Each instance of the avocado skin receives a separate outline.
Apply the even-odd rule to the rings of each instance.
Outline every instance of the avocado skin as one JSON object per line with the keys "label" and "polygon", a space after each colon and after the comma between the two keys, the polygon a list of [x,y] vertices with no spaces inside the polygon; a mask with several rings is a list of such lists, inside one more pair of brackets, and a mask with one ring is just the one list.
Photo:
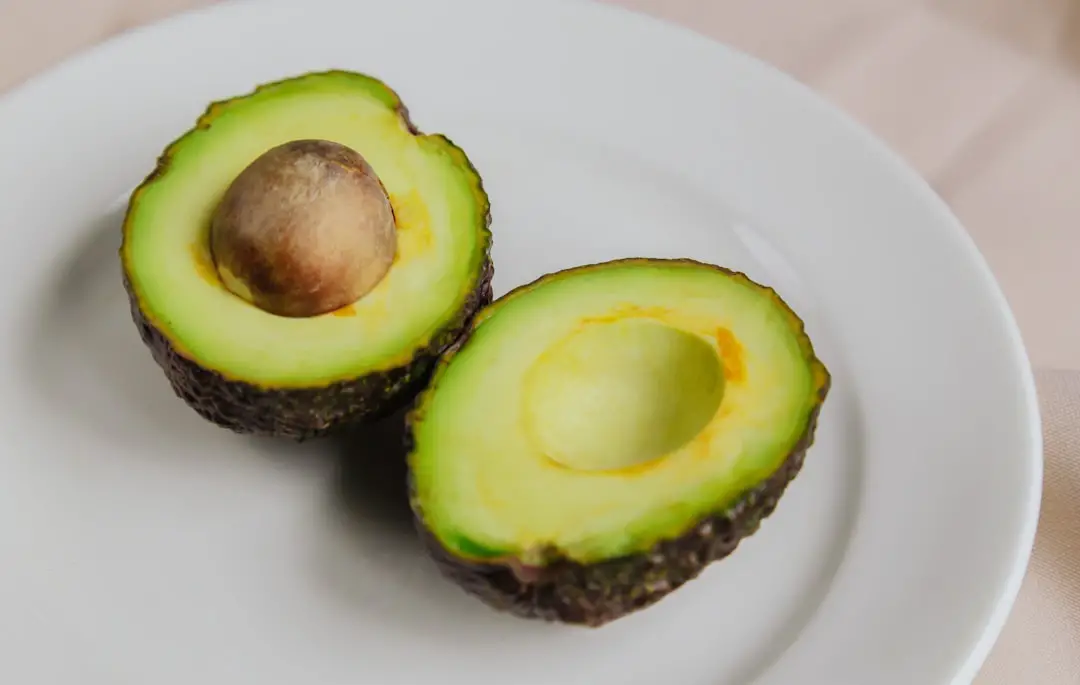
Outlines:
{"label": "avocado skin", "polygon": [[242,381],[229,379],[219,373],[205,368],[178,351],[164,334],[154,326],[144,314],[126,276],[124,281],[133,320],[143,341],[166,376],[175,394],[203,418],[221,427],[240,433],[286,438],[301,441],[326,435],[347,424],[380,419],[409,404],[427,382],[438,358],[469,328],[476,313],[492,300],[491,281],[495,270],[488,257],[476,286],[452,323],[446,326],[406,364],[378,373],[317,387],[293,388],[265,388]]}
{"label": "avocado skin", "polygon": [[[493,300],[491,281],[495,270],[490,255],[492,245],[490,201],[478,171],[460,148],[444,134],[431,134],[448,142],[448,150],[464,167],[472,178],[474,196],[481,210],[478,230],[483,234],[483,258],[472,288],[454,317],[433,336],[427,346],[415,351],[409,362],[380,372],[315,387],[289,388],[261,387],[205,368],[179,350],[143,310],[122,257],[122,280],[129,302],[132,319],[143,342],[169,382],[175,394],[205,420],[234,432],[303,441],[328,435],[348,425],[379,420],[409,405],[426,385],[440,356],[471,328],[475,315]],[[154,168],[133,192],[128,208],[145,189],[169,170],[172,154],[193,132],[207,129],[231,104],[268,88],[304,77],[360,77],[376,83],[384,90],[396,115],[411,135],[425,135],[413,122],[408,108],[395,91],[373,77],[340,70],[309,73],[259,85],[252,93],[210,103],[189,132],[172,142],[158,158]]]}
{"label": "avocado skin", "polygon": [[[814,442],[820,411],[831,388],[832,376],[816,356],[799,320],[772,288],[766,288],[798,323],[803,346],[811,362],[819,366],[823,376],[804,431],[780,466],[767,479],[742,494],[723,511],[698,520],[680,536],[658,542],[648,551],[590,564],[555,557],[542,567],[525,568],[514,559],[483,561],[461,558],[446,548],[424,524],[422,511],[417,504],[415,486],[410,473],[409,494],[414,514],[414,524],[423,545],[442,575],[494,610],[524,618],[596,628],[653,605],[702,573],[709,565],[734,553],[740,542],[757,532],[763,520],[773,513],[786,489],[801,471],[807,452]],[[412,411],[406,419],[405,448],[407,455],[414,450],[411,422],[416,416]],[[446,351],[439,364],[445,365],[471,334],[471,329]],[[733,276],[747,278],[743,274],[715,265],[706,265]],[[648,259],[630,258],[616,261],[653,261]],[[694,259],[670,260],[701,264]],[[538,280],[558,275],[557,271]]]}

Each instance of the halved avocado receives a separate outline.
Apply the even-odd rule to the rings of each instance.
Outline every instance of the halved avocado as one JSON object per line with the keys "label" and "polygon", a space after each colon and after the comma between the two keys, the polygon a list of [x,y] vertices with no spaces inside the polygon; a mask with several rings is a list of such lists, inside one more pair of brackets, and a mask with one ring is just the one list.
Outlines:
{"label": "halved avocado", "polygon": [[[191,130],[167,147],[153,171],[130,197],[120,254],[133,320],[176,393],[205,419],[238,432],[304,439],[321,435],[344,424],[385,415],[411,401],[426,382],[436,360],[467,327],[476,311],[491,300],[490,204],[479,175],[464,152],[444,136],[419,133],[397,94],[378,79],[352,72],[334,71],[308,74],[262,85],[249,94],[210,105]],[[318,303],[302,299],[318,291]],[[274,208],[289,203],[291,215]],[[369,202],[372,210],[348,204]]]}
{"label": "halved avocado", "polygon": [[832,380],[797,317],[774,291],[726,269],[689,260],[628,259],[564,270],[518,288],[482,310],[456,348],[444,356],[408,417],[408,461],[412,507],[422,536],[444,573],[491,606],[520,616],[597,626],[653,604],[729,553],[773,511],[787,485],[799,472]]}

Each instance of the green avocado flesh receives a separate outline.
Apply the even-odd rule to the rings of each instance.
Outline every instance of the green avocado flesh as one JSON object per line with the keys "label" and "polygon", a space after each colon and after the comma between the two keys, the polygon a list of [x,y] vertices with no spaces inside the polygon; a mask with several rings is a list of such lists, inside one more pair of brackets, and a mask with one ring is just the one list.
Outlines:
{"label": "green avocado flesh", "polygon": [[[135,318],[149,346],[169,348],[154,353],[177,389],[190,403],[258,404],[261,413],[292,412],[299,427],[298,413],[312,413],[304,433],[317,432],[333,422],[372,412],[429,368],[479,306],[489,301],[490,261],[489,204],[478,174],[462,150],[441,135],[423,135],[414,128],[398,95],[379,80],[353,72],[335,71],[309,74],[263,85],[247,95],[212,104],[192,129],[165,149],[155,170],[133,193],[125,220],[120,255]],[[374,289],[349,306],[321,315],[294,318],[272,315],[230,292],[219,279],[209,248],[210,221],[226,189],[251,162],[275,146],[302,139],[330,140],[356,150],[370,164],[388,195],[394,215],[397,243],[393,266]],[[255,418],[222,417],[234,429],[274,433],[280,429],[244,425]],[[335,397],[281,397],[284,392],[331,388]],[[334,387],[363,380],[364,388]],[[269,390],[279,393],[273,398],[259,396]],[[233,387],[203,388],[206,383]]]}
{"label": "green avocado flesh", "polygon": [[[480,313],[463,345],[443,359],[410,416],[410,467],[413,509],[440,557],[475,583],[502,569],[514,569],[516,583],[537,583],[539,567],[587,569],[605,562],[647,555],[659,566],[637,572],[663,576],[664,564],[656,561],[657,546],[695,532],[708,539],[726,526],[724,545],[731,547],[769,513],[812,439],[817,414],[831,379],[815,353],[799,319],[773,291],[725,269],[688,260],[631,259],[575,268],[548,275],[503,297]],[[612,577],[571,576],[581,587],[550,589],[566,603],[590,601],[591,608],[566,609],[559,617],[599,623],[644,602],[641,588],[602,588],[585,598],[586,585],[611,581]],[[699,567],[723,550],[676,546],[667,555],[692,549]],[[507,602],[521,601],[525,588],[508,589],[497,588]],[[657,587],[666,591],[681,581],[668,578]],[[598,609],[603,600],[622,604]]]}

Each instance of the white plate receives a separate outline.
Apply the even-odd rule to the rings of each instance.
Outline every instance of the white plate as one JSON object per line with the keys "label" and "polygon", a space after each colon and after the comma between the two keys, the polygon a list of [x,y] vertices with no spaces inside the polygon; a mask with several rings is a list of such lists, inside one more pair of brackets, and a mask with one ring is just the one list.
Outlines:
{"label": "white plate", "polygon": [[[6,235],[0,271],[0,351],[4,371],[2,429],[8,446],[0,457],[0,682],[105,684],[298,683],[593,685],[599,683],[932,685],[969,682],[999,630],[1021,580],[1033,535],[1040,490],[1040,433],[1033,384],[1016,326],[994,281],[966,234],[932,192],[879,143],[796,84],[761,64],[697,36],[632,14],[586,3],[485,0],[264,1],[221,5],[121,37],[29,83],[0,104],[0,218]],[[119,201],[149,169],[163,146],[189,126],[209,101],[247,91],[260,82],[330,66],[371,72],[399,90],[423,130],[446,132],[472,156],[492,193],[497,294],[552,269],[628,255],[689,256],[737,268],[776,287],[800,313],[835,378],[814,449],[775,515],[729,559],[653,608],[594,632],[497,616],[439,578],[409,533],[400,508],[345,511],[333,494],[339,472],[326,444],[295,447],[236,436],[204,423],[177,401],[136,334],[123,297],[117,263]]]}

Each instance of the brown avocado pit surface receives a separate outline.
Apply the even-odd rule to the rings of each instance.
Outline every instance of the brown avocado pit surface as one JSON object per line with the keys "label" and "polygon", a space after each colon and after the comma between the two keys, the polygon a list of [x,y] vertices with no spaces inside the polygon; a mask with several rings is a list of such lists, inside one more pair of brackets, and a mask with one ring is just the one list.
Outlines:
{"label": "brown avocado pit surface", "polygon": [[222,282],[231,292],[272,314],[289,317],[310,317],[330,312],[355,302],[372,290],[389,271],[397,248],[394,214],[386,192],[371,166],[358,152],[338,143],[322,140],[296,140],[270,149],[245,168],[227,189],[213,217],[210,231],[211,253]]}

